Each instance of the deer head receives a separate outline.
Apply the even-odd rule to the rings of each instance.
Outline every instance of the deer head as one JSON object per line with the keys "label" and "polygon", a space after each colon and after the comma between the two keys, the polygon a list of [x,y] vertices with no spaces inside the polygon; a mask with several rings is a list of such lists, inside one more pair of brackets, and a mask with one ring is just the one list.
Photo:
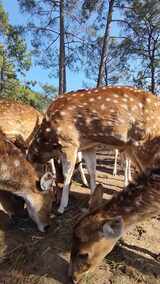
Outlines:
{"label": "deer head", "polygon": [[39,128],[35,137],[29,148],[27,159],[33,162],[40,163],[45,163],[55,156],[57,156],[58,150],[59,152],[60,146],[58,142],[57,135],[57,134],[54,128],[52,127],[51,122],[46,120],[46,118],[44,118],[42,122],[41,127]]}
{"label": "deer head", "polygon": [[31,164],[26,160],[20,150],[12,143],[8,140],[4,134],[0,130],[0,157],[1,155],[0,164],[0,189],[14,194],[23,198],[27,206],[27,209],[30,216],[37,225],[40,231],[45,231],[45,230],[49,224],[49,216],[51,212],[52,204],[55,199],[54,192],[46,191],[48,192],[40,192],[38,187],[39,183],[38,179],[37,174]]}
{"label": "deer head", "polygon": [[141,174],[136,180],[134,184],[130,184],[127,188],[114,197],[105,205],[93,211],[82,217],[74,227],[70,266],[69,269],[69,273],[72,277],[73,281],[76,283],[88,272],[94,270],[95,266],[110,252],[120,237],[133,225],[145,219],[156,215],[160,208],[160,193],[159,189],[160,181],[160,171],[159,168],[157,170],[153,169],[146,175]]}

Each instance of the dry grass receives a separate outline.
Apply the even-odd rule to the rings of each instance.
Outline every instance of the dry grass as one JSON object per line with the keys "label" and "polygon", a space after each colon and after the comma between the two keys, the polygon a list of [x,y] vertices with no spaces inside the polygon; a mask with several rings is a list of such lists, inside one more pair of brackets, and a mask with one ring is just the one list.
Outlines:
{"label": "dry grass", "polygon": [[[0,263],[1,267],[0,274],[0,284],[69,284],[67,277],[68,262],[71,243],[72,227],[80,212],[79,208],[87,207],[87,196],[88,190],[82,187],[77,183],[72,183],[72,196],[69,208],[63,216],[55,216],[50,231],[45,235],[38,233],[36,228],[32,222],[28,219],[21,219],[12,224],[4,214],[0,215]],[[160,251],[160,228],[158,218],[154,218],[136,226],[131,231],[125,235],[123,241],[119,243],[110,255],[106,257],[93,274],[88,275],[81,283],[86,284],[131,284],[135,283],[150,284],[156,284],[160,283],[160,263],[156,260],[156,256]],[[113,163],[113,158],[105,153],[98,156],[98,181],[103,183],[106,189],[105,198],[110,198],[113,193],[122,189],[123,184],[122,175],[114,178],[111,174]]]}

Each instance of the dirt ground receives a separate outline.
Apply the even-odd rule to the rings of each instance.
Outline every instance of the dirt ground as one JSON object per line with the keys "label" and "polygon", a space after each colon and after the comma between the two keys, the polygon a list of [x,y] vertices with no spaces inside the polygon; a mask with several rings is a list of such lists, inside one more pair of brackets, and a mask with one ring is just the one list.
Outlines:
{"label": "dirt ground", "polygon": [[[55,216],[52,220],[52,224],[50,229],[46,235],[38,232],[35,226],[29,218],[18,219],[11,222],[5,214],[0,211],[0,284],[70,284],[67,278],[67,273],[71,243],[72,229],[74,223],[81,208],[86,207],[89,190],[83,187],[77,181],[72,183],[71,197],[69,207],[66,211],[63,216]],[[93,274],[88,275],[81,283],[86,284],[106,284],[110,283],[117,284],[130,284],[134,283],[160,284],[160,262],[155,258],[160,252],[160,218],[155,218],[150,219],[131,228],[130,232],[128,232],[110,254],[106,257]],[[123,189],[123,172],[120,166],[117,177],[112,176],[113,164],[113,154],[104,152],[97,155],[97,182],[101,182],[105,188],[105,193],[104,198],[110,198],[116,192]]]}

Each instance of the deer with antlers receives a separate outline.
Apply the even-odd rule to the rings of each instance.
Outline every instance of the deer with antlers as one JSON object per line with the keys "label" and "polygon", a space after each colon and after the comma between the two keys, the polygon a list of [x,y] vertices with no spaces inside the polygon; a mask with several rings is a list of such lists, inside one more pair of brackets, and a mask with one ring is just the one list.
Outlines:
{"label": "deer with antlers", "polygon": [[68,203],[69,187],[75,165],[78,150],[82,151],[88,163],[90,169],[91,183],[91,192],[94,192],[95,186],[95,166],[96,162],[95,149],[96,146],[102,144],[125,151],[130,158],[137,167],[140,172],[146,172],[152,165],[159,146],[160,124],[160,119],[159,110],[160,102],[156,96],[148,92],[128,87],[102,87],[102,88],[86,90],[64,95],[56,99],[49,107],[38,131],[30,146],[28,154],[28,159],[37,162],[45,162],[55,155],[61,157],[63,168],[64,177],[65,177],[61,201],[58,211],[62,214]]}

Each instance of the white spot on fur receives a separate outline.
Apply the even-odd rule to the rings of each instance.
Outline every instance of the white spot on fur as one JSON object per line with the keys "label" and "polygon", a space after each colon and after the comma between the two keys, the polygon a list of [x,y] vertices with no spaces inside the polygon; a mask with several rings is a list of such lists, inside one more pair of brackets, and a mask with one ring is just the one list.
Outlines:
{"label": "white spot on fur", "polygon": [[73,110],[74,108],[74,106],[70,106],[69,105],[68,110]]}
{"label": "white spot on fur", "polygon": [[97,93],[98,91],[98,89],[95,89],[94,92]]}
{"label": "white spot on fur", "polygon": [[117,94],[113,94],[114,97],[117,98],[120,96]]}
{"label": "white spot on fur", "polygon": [[100,100],[103,98],[100,96],[98,96],[97,99]]}
{"label": "white spot on fur", "polygon": [[92,102],[96,100],[94,98],[90,98],[89,101]]}
{"label": "white spot on fur", "polygon": [[82,118],[84,116],[81,114],[77,114],[77,117]]}
{"label": "white spot on fur", "polygon": [[51,128],[46,128],[46,132],[51,132]]}
{"label": "white spot on fur", "polygon": [[111,99],[109,98],[104,99],[107,101],[111,101]]}
{"label": "white spot on fur", "polygon": [[60,114],[63,116],[67,115],[66,114],[66,112],[64,111],[60,111]]}
{"label": "white spot on fur", "polygon": [[79,97],[82,97],[86,95],[83,93],[79,95],[81,96]]}
{"label": "white spot on fur", "polygon": [[106,86],[103,86],[102,89],[105,90],[106,88]]}
{"label": "white spot on fur", "polygon": [[138,103],[139,107],[142,108],[143,108],[143,104],[142,103]]}
{"label": "white spot on fur", "polygon": [[57,131],[60,132],[62,131],[62,128],[61,127],[57,127]]}
{"label": "white spot on fur", "polygon": [[103,104],[100,106],[101,110],[105,110],[105,105]]}
{"label": "white spot on fur", "polygon": [[88,119],[87,117],[86,122],[88,125],[91,121],[91,119],[89,118]]}
{"label": "white spot on fur", "polygon": [[118,100],[115,99],[112,101],[116,104],[118,104]]}
{"label": "white spot on fur", "polygon": [[113,113],[116,111],[114,109],[110,109],[110,112]]}
{"label": "white spot on fur", "polygon": [[15,160],[14,163],[15,167],[19,167],[20,165],[20,161],[19,160]]}
{"label": "white spot on fur", "polygon": [[150,100],[152,99],[148,98],[145,100],[149,103],[152,101]]}
{"label": "white spot on fur", "polygon": [[128,110],[128,106],[124,104],[120,105],[126,110]]}
{"label": "white spot on fur", "polygon": [[127,99],[126,98],[122,98],[122,101],[127,102]]}

